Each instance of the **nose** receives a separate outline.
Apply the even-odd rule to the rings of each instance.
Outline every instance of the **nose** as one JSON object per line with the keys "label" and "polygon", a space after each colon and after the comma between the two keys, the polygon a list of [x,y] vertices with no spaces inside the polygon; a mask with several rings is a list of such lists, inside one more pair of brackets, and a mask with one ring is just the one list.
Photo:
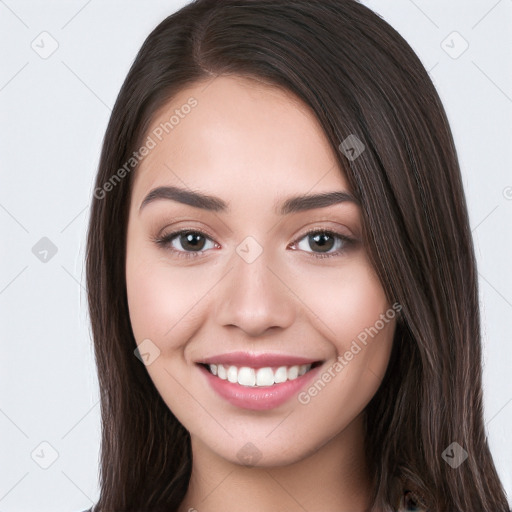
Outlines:
{"label": "nose", "polygon": [[236,253],[230,261],[229,270],[220,283],[216,301],[215,322],[222,326],[235,326],[251,337],[257,337],[262,335],[272,328],[285,328],[291,326],[295,319],[298,305],[293,293],[293,288],[284,274],[282,267],[272,263],[267,256],[267,251],[263,251],[252,263],[247,261]]}

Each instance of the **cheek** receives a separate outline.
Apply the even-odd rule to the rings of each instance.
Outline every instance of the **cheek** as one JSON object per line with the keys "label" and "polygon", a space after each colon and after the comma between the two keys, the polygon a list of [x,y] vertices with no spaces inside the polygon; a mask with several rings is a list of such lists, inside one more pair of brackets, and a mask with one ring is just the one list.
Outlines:
{"label": "cheek", "polygon": [[127,254],[126,275],[128,304],[131,324],[135,338],[138,343],[147,338],[151,339],[159,348],[162,353],[171,352],[182,344],[193,335],[193,329],[197,327],[198,323],[197,315],[200,310],[198,306],[208,290],[208,283],[196,269],[193,274],[183,269],[173,268],[162,259],[147,256],[135,250]]}
{"label": "cheek", "polygon": [[[357,337],[364,338],[364,333],[373,327],[383,314],[391,308],[378,277],[366,258],[359,254],[355,257],[346,261],[339,269],[327,268],[320,272],[315,273],[314,286],[306,280],[296,282],[300,289],[300,295],[311,313],[311,320],[326,339],[330,340],[341,354],[350,348],[351,341]],[[379,321],[380,330],[389,331],[388,324],[383,329]]]}
{"label": "cheek", "polygon": [[395,317],[396,313],[389,303],[377,276],[366,260],[359,259],[348,264],[336,276],[330,275],[316,280],[317,294],[309,291],[307,304],[313,313],[310,318],[315,318],[315,326],[331,344],[333,355],[326,369],[303,394],[300,401],[310,413],[323,418],[327,424],[339,426],[340,421],[345,424],[360,413],[374,395],[380,385],[388,364],[392,346],[396,322]]}

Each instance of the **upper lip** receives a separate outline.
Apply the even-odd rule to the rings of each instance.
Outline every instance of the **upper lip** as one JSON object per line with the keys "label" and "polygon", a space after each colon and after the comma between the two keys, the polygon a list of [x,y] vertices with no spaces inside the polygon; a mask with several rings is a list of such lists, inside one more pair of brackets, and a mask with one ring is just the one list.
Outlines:
{"label": "upper lip", "polygon": [[320,359],[310,358],[292,355],[272,353],[252,353],[240,351],[216,355],[195,362],[205,364],[227,364],[237,366],[244,366],[256,368],[261,367],[289,366],[307,364],[320,361]]}

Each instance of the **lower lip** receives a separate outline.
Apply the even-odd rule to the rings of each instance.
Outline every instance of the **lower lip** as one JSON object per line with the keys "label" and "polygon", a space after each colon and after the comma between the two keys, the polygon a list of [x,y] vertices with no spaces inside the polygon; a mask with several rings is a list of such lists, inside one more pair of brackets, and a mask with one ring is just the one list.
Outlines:
{"label": "lower lip", "polygon": [[292,380],[270,386],[256,387],[243,386],[237,383],[233,383],[213,375],[203,365],[198,365],[199,369],[203,374],[212,388],[222,397],[236,407],[253,410],[267,410],[275,408],[289,400],[293,396],[295,395],[318,374],[322,367],[322,365],[317,366],[303,375]]}

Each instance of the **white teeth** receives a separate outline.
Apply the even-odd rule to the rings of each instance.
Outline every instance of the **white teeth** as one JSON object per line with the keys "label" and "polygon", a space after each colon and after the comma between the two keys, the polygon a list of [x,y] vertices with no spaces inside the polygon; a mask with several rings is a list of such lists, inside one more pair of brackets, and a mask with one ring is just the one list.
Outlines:
{"label": "white teeth", "polygon": [[288,369],[287,374],[288,380],[293,380],[297,378],[298,377],[299,367],[297,366],[293,366]]}
{"label": "white teeth", "polygon": [[276,371],[274,377],[274,382],[277,383],[285,382],[287,379],[287,370],[286,366],[282,366],[284,367],[279,367]]}
{"label": "white teeth", "polygon": [[[255,386],[256,380],[255,373],[253,369],[247,367],[243,367],[238,370],[238,377],[237,381],[240,385],[249,386]],[[235,370],[236,372],[236,367],[232,366]]]}
{"label": "white teeth", "polygon": [[311,364],[296,365],[288,367],[284,366],[279,367],[274,371],[269,367],[260,368],[256,370],[249,367],[237,367],[232,365],[227,367],[221,364],[209,364],[209,368],[212,374],[217,376],[222,379],[233,383],[237,383],[241,385],[250,387],[263,386],[272,386],[273,384],[285,382],[287,380],[293,380],[303,375],[311,369]]}
{"label": "white teeth", "polygon": [[[217,376],[222,379],[225,380],[227,379],[227,374],[226,370],[223,365],[217,365]],[[210,366],[210,371],[211,369],[211,364]]]}
{"label": "white teeth", "polygon": [[270,367],[264,367],[266,368],[261,368],[257,370],[256,375],[256,384],[259,386],[270,386],[274,384],[274,373]]}
{"label": "white teeth", "polygon": [[238,382],[237,373],[238,373],[238,369],[234,366],[230,366],[227,371],[227,379],[229,382],[236,383]]}

